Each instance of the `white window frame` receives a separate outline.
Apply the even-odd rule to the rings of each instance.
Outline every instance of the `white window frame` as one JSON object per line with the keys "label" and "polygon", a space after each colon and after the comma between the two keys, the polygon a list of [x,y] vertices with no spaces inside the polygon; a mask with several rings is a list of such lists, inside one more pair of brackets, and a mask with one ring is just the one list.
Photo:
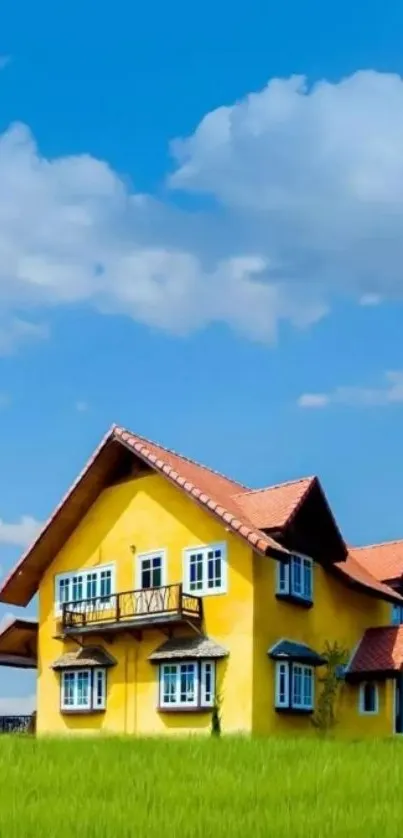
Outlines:
{"label": "white window frame", "polygon": [[[290,683],[290,668],[288,662],[281,661],[277,661],[275,665],[275,707],[280,708],[289,707]],[[284,678],[284,693],[280,689],[282,675]]]}
{"label": "white window frame", "polygon": [[[183,552],[183,589],[185,593],[191,596],[211,596],[228,593],[228,573],[227,542],[219,542],[205,545],[198,545],[194,547],[187,547]],[[214,588],[208,586],[208,552],[217,550],[221,550],[221,585]],[[202,586],[197,590],[191,590],[190,583],[190,559],[193,554],[203,554],[202,565]]]}
{"label": "white window frame", "polygon": [[[92,694],[93,708],[95,710],[104,710],[106,707],[107,676],[106,668],[93,668]],[[98,683],[96,682],[99,677],[102,685],[102,691],[100,701],[98,701],[97,689]]]}
{"label": "white window frame", "polygon": [[[276,594],[280,596],[290,596],[305,602],[313,602],[314,596],[314,562],[310,557],[298,554],[290,555],[289,563],[277,561],[276,574]],[[295,581],[295,569],[297,561],[301,563],[301,590],[296,590]],[[306,568],[309,568],[310,580],[310,594],[306,595],[304,581]]]}
{"label": "white window frame", "polygon": [[[99,710],[104,710],[106,706],[106,690],[107,684],[106,673],[106,669],[101,667],[95,668],[69,669],[61,671],[60,686],[61,695],[60,698],[60,706],[62,711],[83,712],[89,712]],[[88,680],[88,701],[84,704],[78,703],[78,683],[80,675],[85,675]],[[67,703],[65,696],[65,684],[66,676],[73,681],[73,703]],[[101,680],[102,686],[101,700],[98,701],[97,687],[99,678]]]}
{"label": "white window frame", "polygon": [[161,587],[165,587],[167,584],[167,571],[166,548],[155,550],[139,553],[135,558],[135,590],[153,590],[149,589],[143,588],[142,583],[143,561],[150,560],[157,558],[161,558]]}
{"label": "white window frame", "polygon": [[[378,684],[374,681],[367,681],[361,683],[359,689],[359,713],[362,715],[368,716],[379,715],[379,689]],[[365,695],[365,687],[370,684],[374,689],[375,702],[375,706],[374,710],[366,710],[364,705]]]}
{"label": "white window frame", "polygon": [[[212,707],[214,706],[216,691],[216,665],[214,660],[202,660],[200,668],[200,707]],[[208,693],[207,689],[207,676],[208,672],[211,680],[210,683],[210,689]]]}
{"label": "white window frame", "polygon": [[[171,660],[162,662],[159,666],[158,679],[158,705],[161,710],[191,709],[195,710],[213,707],[215,702],[216,680],[215,661],[211,659],[202,661],[188,660]],[[183,667],[192,667],[194,678],[194,695],[192,701],[181,701],[180,696],[181,676]],[[174,689],[175,701],[166,701],[164,698],[164,679],[167,668],[175,671],[172,673],[174,677]],[[207,694],[207,681],[206,676],[208,672],[211,678],[210,685],[210,690]]]}
{"label": "white window frame", "polygon": [[110,598],[101,602],[96,600],[101,600],[101,596],[97,596],[94,601],[94,605],[99,611],[102,608],[112,608],[114,597],[116,594],[116,568],[115,563],[110,563],[103,565],[98,565],[93,567],[56,574],[54,578],[54,599],[55,605],[54,610],[56,618],[62,616],[62,604],[59,599],[60,587],[60,583],[68,579],[70,588],[68,602],[73,602],[72,595],[72,582],[73,578],[82,576],[83,595],[81,601],[87,600],[86,591],[86,583],[87,577],[91,574],[96,573],[98,577],[97,585],[100,589],[101,575],[103,571],[111,571],[111,593]]}
{"label": "white window frame", "polygon": [[[315,674],[313,666],[295,661],[279,661],[275,662],[275,707],[278,709],[284,709],[310,711],[314,709],[315,701]],[[301,678],[301,701],[295,701],[294,696],[295,676],[297,672]],[[311,687],[311,702],[305,703],[305,678],[309,677]],[[284,692],[280,691],[281,677],[284,676]]]}

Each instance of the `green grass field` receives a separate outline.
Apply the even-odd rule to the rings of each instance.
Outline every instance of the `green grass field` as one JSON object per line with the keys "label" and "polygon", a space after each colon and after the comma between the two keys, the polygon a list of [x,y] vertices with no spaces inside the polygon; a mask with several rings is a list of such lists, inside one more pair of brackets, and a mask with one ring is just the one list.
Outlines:
{"label": "green grass field", "polygon": [[267,838],[305,838],[334,836],[375,838],[393,838],[402,835],[403,801],[403,743],[392,741],[347,744],[314,740],[250,740],[241,738],[160,740],[114,739],[37,740],[29,737],[1,737],[0,742],[0,838],[118,838],[137,836],[141,838]]}

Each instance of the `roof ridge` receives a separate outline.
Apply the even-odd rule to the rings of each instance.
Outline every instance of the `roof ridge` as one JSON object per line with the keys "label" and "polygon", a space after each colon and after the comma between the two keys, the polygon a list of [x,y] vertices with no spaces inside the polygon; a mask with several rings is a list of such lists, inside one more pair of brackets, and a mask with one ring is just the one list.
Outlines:
{"label": "roof ridge", "polygon": [[354,551],[359,550],[363,550],[370,549],[387,546],[395,544],[403,544],[403,539],[392,539],[392,540],[364,545],[354,546],[350,546],[349,549]]}
{"label": "roof ridge", "polygon": [[[122,426],[114,425],[112,431],[113,434],[121,432],[129,434],[146,444],[157,447],[169,454],[172,454],[191,464],[203,469],[236,485],[248,492],[249,488],[238,481],[196,460],[170,448],[137,433]],[[239,494],[244,494],[240,492]]]}
{"label": "roof ridge", "polygon": [[308,476],[299,478],[292,480],[285,481],[255,489],[249,489],[245,487],[246,491],[238,494],[243,496],[253,494],[255,494],[279,488],[283,488],[287,486],[295,485],[307,481],[312,481],[315,479],[315,475]]}

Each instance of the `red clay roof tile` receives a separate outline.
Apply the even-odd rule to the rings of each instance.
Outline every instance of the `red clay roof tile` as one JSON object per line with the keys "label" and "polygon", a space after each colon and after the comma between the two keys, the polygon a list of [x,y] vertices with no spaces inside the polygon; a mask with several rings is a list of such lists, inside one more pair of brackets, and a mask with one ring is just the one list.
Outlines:
{"label": "red clay roof tile", "polygon": [[372,628],[366,630],[348,666],[347,674],[368,674],[379,672],[390,672],[402,670],[403,664],[403,625]]}
{"label": "red clay roof tile", "polygon": [[[270,553],[275,556],[288,555],[288,551],[269,536],[260,531],[232,498],[245,490],[244,486],[196,462],[154,443],[123,428],[114,425],[106,435],[80,474],[48,520],[37,538],[0,586],[0,601],[13,603],[17,605],[26,605],[38,589],[40,578],[62,545],[54,535],[56,522],[63,520],[66,504],[71,502],[73,506],[66,515],[71,526],[79,524],[79,504],[74,504],[75,496],[82,484],[105,450],[107,446],[114,442],[118,442],[131,451],[157,471],[163,474],[191,497],[223,521],[230,530],[237,533],[259,552],[265,554]],[[40,560],[36,563],[33,559],[37,553],[41,551]],[[77,516],[77,521],[72,520]]]}
{"label": "red clay roof tile", "polygon": [[[68,529],[77,525],[80,519],[80,505],[76,503],[76,494],[92,469],[96,467],[107,446],[117,441],[166,477],[216,516],[260,553],[286,557],[289,552],[261,529],[282,529],[293,516],[315,482],[315,478],[307,478],[254,491],[196,462],[132,433],[126,429],[114,425],[106,435],[66,495],[57,507],[34,543],[22,557],[0,587],[0,601],[26,605],[37,591],[42,574],[64,542]],[[347,562],[339,564],[339,569],[345,580],[387,599],[401,599],[393,591],[375,580],[358,562],[349,557]],[[62,521],[66,504],[71,504],[65,515],[67,523],[57,530],[56,523]]]}
{"label": "red clay roof tile", "polygon": [[403,602],[403,598],[391,588],[385,584],[379,581],[368,571],[366,567],[361,564],[350,551],[347,556],[345,561],[334,564],[334,571],[343,577],[347,583],[354,586],[358,584],[361,587],[369,589],[370,591],[377,592],[386,599],[395,602]]}
{"label": "red clay roof tile", "polygon": [[233,499],[234,494],[244,490],[242,485],[189,459],[142,438],[122,428],[116,427],[113,432],[115,437],[149,463],[157,470],[162,472],[171,480],[209,509],[226,522],[228,526],[250,543],[260,552],[266,552],[272,550],[287,555],[287,551],[271,538],[263,533],[258,532],[248,515],[242,514],[242,510]]}
{"label": "red clay roof tile", "polygon": [[233,498],[254,526],[260,529],[267,529],[282,528],[294,515],[309,490],[315,481],[315,477],[306,477],[298,480],[254,490],[244,490]]}
{"label": "red clay roof tile", "polygon": [[351,548],[350,551],[361,564],[365,566],[370,573],[376,578],[381,581],[396,579],[403,575],[403,540],[398,541],[393,541],[360,547]]}

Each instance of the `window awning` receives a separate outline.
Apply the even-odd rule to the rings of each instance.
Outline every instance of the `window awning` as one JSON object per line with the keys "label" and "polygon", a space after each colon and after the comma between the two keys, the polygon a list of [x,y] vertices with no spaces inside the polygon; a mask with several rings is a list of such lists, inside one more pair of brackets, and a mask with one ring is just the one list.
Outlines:
{"label": "window awning", "polygon": [[160,646],[149,656],[149,660],[153,663],[159,663],[167,660],[204,659],[215,659],[223,658],[228,656],[228,651],[210,638],[205,636],[196,636],[198,637],[178,638],[172,638],[168,640]]}
{"label": "window awning", "polygon": [[67,652],[60,656],[52,665],[53,670],[101,667],[110,667],[116,665],[117,661],[106,650],[101,647],[83,647],[71,652]]}
{"label": "window awning", "polygon": [[268,651],[269,657],[274,660],[287,660],[311,665],[312,666],[318,666],[322,665],[326,662],[324,657],[320,655],[314,650],[305,644],[283,639],[274,644]]}

